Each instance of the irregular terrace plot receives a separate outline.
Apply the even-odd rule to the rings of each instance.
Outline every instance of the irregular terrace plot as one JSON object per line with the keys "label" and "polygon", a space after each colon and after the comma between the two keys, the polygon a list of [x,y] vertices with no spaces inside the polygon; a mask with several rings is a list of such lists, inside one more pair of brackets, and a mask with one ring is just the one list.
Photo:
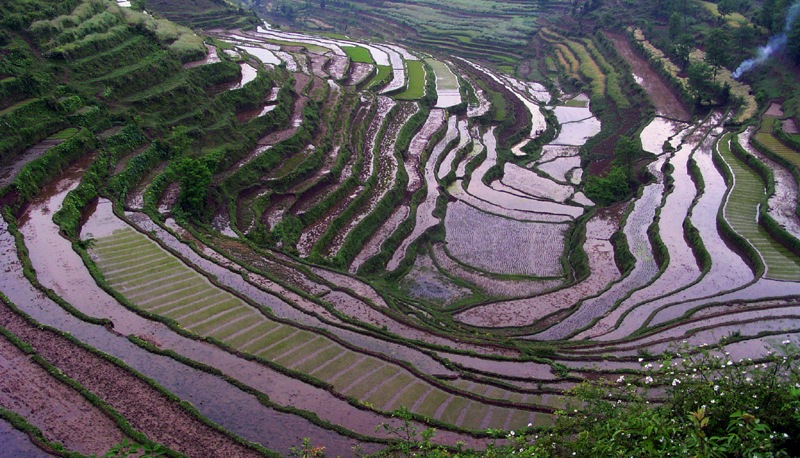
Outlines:
{"label": "irregular terrace plot", "polygon": [[796,180],[790,171],[775,162],[754,148],[749,141],[754,129],[750,128],[738,136],[739,144],[750,154],[757,158],[771,169],[773,174],[775,193],[769,197],[768,206],[770,215],[795,237],[800,238],[800,219],[797,215],[796,211],[798,199],[798,188]]}
{"label": "irregular terrace plot", "polygon": [[446,108],[460,104],[462,100],[461,97],[458,80],[448,66],[443,62],[433,59],[424,60],[431,66],[436,76],[436,82],[437,100],[436,107],[441,108]]}
{"label": "irregular terrace plot", "polygon": [[510,163],[506,163],[503,177],[501,182],[517,190],[533,197],[548,199],[558,202],[563,203],[573,196],[574,190],[571,186],[563,185],[542,177],[531,171]]}
{"label": "irregular terrace plot", "polygon": [[[707,122],[688,135],[669,160],[673,168],[672,176],[673,187],[662,208],[659,224],[659,234],[668,251],[670,258],[669,264],[660,277],[650,285],[636,292],[618,308],[602,319],[586,334],[598,339],[610,340],[628,335],[633,332],[652,310],[647,302],[670,294],[692,284],[700,279],[701,272],[693,252],[684,235],[683,223],[697,194],[697,189],[688,172],[688,163],[690,155],[715,123]],[[596,333],[607,331],[621,319],[623,313],[631,309],[635,304],[640,304],[630,312],[619,325],[619,329],[606,336],[600,336]]]}
{"label": "irregular terrace plot", "polygon": [[[655,307],[677,301],[717,295],[724,291],[742,287],[753,281],[753,273],[741,257],[728,247],[717,230],[716,216],[727,190],[723,178],[716,169],[711,158],[711,150],[713,142],[707,139],[695,152],[694,157],[703,175],[705,190],[692,212],[691,221],[700,233],[706,248],[711,257],[712,267],[700,282],[679,293],[659,301],[649,303],[648,307]],[[677,305],[663,310],[654,316],[651,324],[658,324],[680,316],[686,310],[684,306]]]}
{"label": "irregular terrace plot", "polygon": [[747,166],[734,156],[730,149],[730,135],[726,135],[717,143],[718,151],[732,173],[734,181],[730,192],[724,206],[724,216],[734,230],[748,240],[760,254],[765,266],[765,277],[780,280],[800,281],[800,259],[770,236],[767,232],[758,222],[758,215],[759,207],[764,197],[765,190],[762,178],[752,169]]}
{"label": "irregular terrace plot", "polygon": [[487,214],[461,202],[457,202],[449,206],[445,220],[447,249],[454,257],[481,270],[497,273],[525,275],[544,277],[562,276],[560,258],[564,249],[564,237],[568,226],[560,224],[522,222]]}
{"label": "irregular terrace plot", "polygon": [[563,339],[588,325],[595,319],[608,312],[629,293],[643,286],[655,276],[659,270],[654,258],[647,231],[661,202],[664,189],[664,180],[660,171],[664,159],[651,163],[648,170],[656,177],[656,181],[644,187],[640,198],[634,202],[634,208],[628,216],[624,228],[624,232],[630,250],[636,261],[634,268],[629,274],[597,297],[587,299],[581,303],[576,311],[552,327],[535,336],[540,339],[549,340]]}
{"label": "irregular terrace plot", "polygon": [[432,246],[434,261],[444,271],[450,275],[475,285],[490,295],[500,297],[524,297],[539,294],[556,288],[562,285],[563,281],[559,279],[545,280],[509,280],[496,278],[485,273],[465,267],[452,259],[445,251],[442,244],[436,244]]}
{"label": "irregular terrace plot", "polygon": [[603,209],[587,222],[586,239],[583,248],[588,257],[590,272],[590,276],[583,281],[556,291],[531,298],[499,302],[474,307],[456,315],[457,320],[473,326],[486,327],[514,327],[531,325],[550,314],[561,311],[576,303],[582,298],[595,295],[610,283],[618,279],[620,275],[614,260],[613,249],[609,239],[618,223],[620,215],[614,213],[613,209]]}
{"label": "irregular terrace plot", "polygon": [[[455,129],[455,123],[452,131],[448,129],[447,136],[448,142],[442,145],[443,148],[454,139],[458,137],[459,141],[457,145],[449,151],[446,157],[442,160],[437,174],[439,179],[442,179],[451,172],[453,164],[458,152],[466,146],[471,140],[476,142],[472,152],[465,157],[459,165],[460,169],[466,167],[466,163],[473,157],[479,153],[483,148],[479,138],[473,139],[468,128],[468,121],[463,119],[457,122],[457,132]],[[457,172],[457,176],[464,177],[464,172],[462,169],[460,175]],[[431,160],[431,164],[434,165],[437,163]],[[450,118],[455,120],[455,117]]]}
{"label": "irregular terrace plot", "polygon": [[398,164],[395,154],[395,147],[398,133],[418,109],[417,105],[409,102],[401,103],[399,113],[387,120],[388,124],[385,132],[379,143],[373,150],[377,157],[374,161],[377,163],[370,168],[370,173],[377,173],[377,180],[371,191],[368,201],[343,228],[336,235],[326,250],[326,255],[331,256],[338,253],[350,232],[377,207],[382,198],[386,195],[395,184]]}
{"label": "irregular terrace plot", "polygon": [[432,215],[435,208],[436,201],[439,195],[438,185],[435,174],[435,166],[440,156],[444,151],[447,145],[456,138],[457,134],[456,125],[456,116],[450,116],[446,133],[444,137],[433,149],[427,162],[423,165],[424,169],[424,177],[426,185],[426,195],[425,200],[420,203],[417,208],[415,224],[412,232],[401,244],[397,249],[390,260],[387,264],[387,270],[392,271],[396,269],[404,257],[409,246],[421,236],[428,229],[438,224],[439,220]]}
{"label": "irregular terrace plot", "polygon": [[[101,454],[123,440],[125,436],[104,412],[100,411],[79,393],[51,376],[40,366],[5,337],[0,336],[0,406],[19,414],[32,424],[40,429],[47,440],[63,444],[66,448],[83,454]],[[85,425],[91,425],[91,429],[87,429]]]}
{"label": "irregular terrace plot", "polygon": [[466,192],[477,198],[508,209],[558,215],[565,215],[576,218],[583,214],[583,208],[579,207],[532,199],[497,191],[485,185],[482,178],[497,161],[496,140],[494,136],[494,127],[484,135],[483,141],[486,146],[486,160],[474,170]]}

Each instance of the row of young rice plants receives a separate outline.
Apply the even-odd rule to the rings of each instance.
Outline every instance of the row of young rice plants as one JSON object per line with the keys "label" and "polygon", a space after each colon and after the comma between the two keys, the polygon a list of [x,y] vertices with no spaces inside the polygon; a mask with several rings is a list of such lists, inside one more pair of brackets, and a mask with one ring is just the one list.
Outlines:
{"label": "row of young rice plants", "polygon": [[794,254],[768,234],[758,221],[758,211],[767,211],[764,207],[766,203],[765,185],[758,173],[746,165],[733,154],[730,148],[731,134],[727,134],[720,139],[717,145],[718,153],[729,168],[732,176],[731,190],[724,207],[724,216],[735,231],[747,239],[759,253],[765,265],[765,277],[774,279],[796,281],[800,280],[800,259]]}
{"label": "row of young rice plants", "polygon": [[[92,253],[108,282],[138,306],[149,312],[171,318],[182,327],[200,335],[213,337],[238,350],[271,361],[332,384],[336,391],[355,398],[380,410],[392,410],[402,405],[408,405],[413,412],[442,421],[476,403],[482,404],[479,400],[469,399],[425,382],[403,368],[366,354],[358,353],[313,332],[272,320],[237,297],[215,287],[194,271],[178,262],[142,235],[130,230],[123,230],[106,237],[98,239]],[[520,417],[512,427],[522,426],[536,417],[535,412],[522,410],[525,414],[508,407],[484,405],[485,411],[501,409],[503,423],[512,418]],[[143,270],[132,261],[142,256],[158,264],[167,264],[152,271]],[[463,426],[464,420],[457,414],[455,426]],[[492,422],[493,427],[501,427],[498,423]]]}

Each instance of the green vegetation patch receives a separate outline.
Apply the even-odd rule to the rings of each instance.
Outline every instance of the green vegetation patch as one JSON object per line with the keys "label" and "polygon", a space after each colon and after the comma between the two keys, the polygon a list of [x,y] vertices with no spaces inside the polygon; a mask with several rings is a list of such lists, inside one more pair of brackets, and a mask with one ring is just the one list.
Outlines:
{"label": "green vegetation patch", "polygon": [[426,73],[425,71],[423,61],[406,61],[407,75],[407,89],[396,96],[397,99],[406,100],[416,100],[422,98],[425,94]]}
{"label": "green vegetation patch", "polygon": [[352,61],[360,63],[375,64],[375,62],[372,57],[368,49],[362,47],[354,46],[342,46],[341,48],[348,56]]}

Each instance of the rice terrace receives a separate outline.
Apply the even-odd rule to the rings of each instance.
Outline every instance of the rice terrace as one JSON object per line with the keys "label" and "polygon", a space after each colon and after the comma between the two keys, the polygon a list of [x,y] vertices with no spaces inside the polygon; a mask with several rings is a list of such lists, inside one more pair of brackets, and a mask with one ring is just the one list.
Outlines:
{"label": "rice terrace", "polygon": [[2,0],[0,15],[0,457],[163,456],[218,457],[265,456],[800,457],[800,1],[796,0],[405,0]]}

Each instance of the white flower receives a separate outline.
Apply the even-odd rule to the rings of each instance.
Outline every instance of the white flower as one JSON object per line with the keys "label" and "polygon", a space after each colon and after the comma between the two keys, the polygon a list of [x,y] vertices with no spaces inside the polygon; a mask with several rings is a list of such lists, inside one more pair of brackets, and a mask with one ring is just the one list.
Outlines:
{"label": "white flower", "polygon": [[529,428],[532,427],[532,423],[528,423],[528,425],[527,425]]}
{"label": "white flower", "polygon": [[726,365],[730,366],[734,364],[733,363],[730,359],[729,361],[727,361]]}
{"label": "white flower", "polygon": [[719,389],[719,385],[714,385],[713,389],[716,393]]}
{"label": "white flower", "polygon": [[515,437],[515,431],[511,430],[513,431],[510,431],[509,436],[513,437],[514,435]]}
{"label": "white flower", "polygon": [[645,383],[648,384],[652,383],[655,380],[650,376],[646,376],[644,380]]}
{"label": "white flower", "polygon": [[644,359],[642,358],[638,358],[638,362],[643,362]]}
{"label": "white flower", "polygon": [[672,381],[672,386],[675,386],[681,383],[681,381],[677,378]]}
{"label": "white flower", "polygon": [[616,382],[619,383],[620,383],[624,382],[625,378],[625,376],[623,375],[619,377]]}
{"label": "white flower", "polygon": [[788,340],[784,340],[782,343],[782,344],[787,345],[791,343],[790,340],[786,339]]}

